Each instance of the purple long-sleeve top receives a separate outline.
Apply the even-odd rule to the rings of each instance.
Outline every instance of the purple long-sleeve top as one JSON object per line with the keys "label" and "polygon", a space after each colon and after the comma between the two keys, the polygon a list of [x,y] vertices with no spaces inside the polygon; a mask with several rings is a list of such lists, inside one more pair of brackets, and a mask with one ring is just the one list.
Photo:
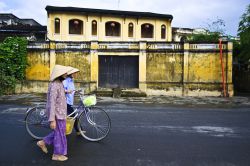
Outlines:
{"label": "purple long-sleeve top", "polygon": [[48,115],[48,119],[49,121],[53,121],[56,119],[66,119],[67,113],[67,107],[65,93],[64,89],[63,84],[61,81],[57,80],[54,81],[49,84],[49,86],[47,96],[46,110]]}

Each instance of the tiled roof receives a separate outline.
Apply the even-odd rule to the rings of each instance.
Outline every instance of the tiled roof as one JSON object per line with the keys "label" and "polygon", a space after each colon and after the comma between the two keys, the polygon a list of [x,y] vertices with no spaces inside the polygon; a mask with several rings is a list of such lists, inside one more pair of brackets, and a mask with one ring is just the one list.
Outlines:
{"label": "tiled roof", "polygon": [[0,19],[20,19],[11,13],[0,13]]}
{"label": "tiled roof", "polygon": [[155,18],[168,19],[172,20],[173,18],[173,16],[168,14],[162,14],[147,12],[142,12],[128,11],[114,10],[98,9],[86,8],[68,7],[62,7],[50,6],[46,6],[45,10],[46,9],[48,13],[59,12],[79,13],[90,14],[97,14],[108,15],[112,15],[126,17],[137,17],[135,18],[146,17]]}

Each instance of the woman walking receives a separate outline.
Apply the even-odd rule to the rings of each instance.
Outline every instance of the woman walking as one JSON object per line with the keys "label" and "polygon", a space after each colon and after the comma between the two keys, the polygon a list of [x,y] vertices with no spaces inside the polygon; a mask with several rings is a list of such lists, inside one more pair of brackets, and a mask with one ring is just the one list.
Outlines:
{"label": "woman walking", "polygon": [[72,70],[72,68],[70,67],[59,65],[55,65],[50,78],[50,82],[48,90],[47,97],[46,110],[48,115],[48,119],[50,123],[50,127],[53,131],[48,135],[41,140],[37,142],[37,144],[41,149],[43,152],[48,153],[48,151],[46,145],[53,145],[54,149],[53,155],[52,156],[52,160],[61,161],[65,161],[69,158],[66,157],[67,153],[67,140],[65,134],[66,126],[67,106],[66,102],[65,93],[62,81],[66,78],[68,72]]}

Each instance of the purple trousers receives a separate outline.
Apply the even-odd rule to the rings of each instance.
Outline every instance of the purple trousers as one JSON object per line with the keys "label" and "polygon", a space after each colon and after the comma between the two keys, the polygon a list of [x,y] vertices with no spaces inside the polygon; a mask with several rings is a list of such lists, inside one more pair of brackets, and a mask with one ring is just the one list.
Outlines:
{"label": "purple trousers", "polygon": [[61,155],[67,155],[67,140],[65,135],[66,127],[66,120],[58,120],[57,118],[56,123],[56,129],[50,133],[50,134],[43,138],[44,142],[49,145],[53,144],[54,148],[54,153],[52,154]]}

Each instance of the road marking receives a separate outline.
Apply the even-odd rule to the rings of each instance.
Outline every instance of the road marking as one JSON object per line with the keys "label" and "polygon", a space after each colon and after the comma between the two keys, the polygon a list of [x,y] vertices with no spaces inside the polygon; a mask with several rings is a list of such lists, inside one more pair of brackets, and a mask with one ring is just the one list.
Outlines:
{"label": "road marking", "polygon": [[242,129],[244,130],[239,129],[235,129],[227,127],[213,126],[187,126],[189,127],[183,126],[178,126],[158,125],[160,126],[154,125],[150,126],[144,125],[136,125],[131,127],[138,128],[146,128],[156,130],[168,130],[176,132],[193,133],[198,133],[204,135],[212,136],[217,137],[239,137],[244,133],[250,133],[250,130],[248,130]]}
{"label": "road marking", "polygon": [[10,108],[6,109],[2,111],[1,112],[0,114],[25,114],[27,109],[28,108]]}
{"label": "road marking", "polygon": [[207,134],[219,137],[230,136],[234,136],[234,132],[235,133],[233,129],[226,127],[220,127],[216,126],[218,127],[212,126],[196,126],[192,127],[196,132],[201,133]]}

